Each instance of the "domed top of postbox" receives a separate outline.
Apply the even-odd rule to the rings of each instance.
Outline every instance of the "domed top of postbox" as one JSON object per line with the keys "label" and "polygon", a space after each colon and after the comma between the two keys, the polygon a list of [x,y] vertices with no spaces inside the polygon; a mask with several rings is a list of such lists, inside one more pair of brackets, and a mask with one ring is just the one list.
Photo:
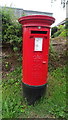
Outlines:
{"label": "domed top of postbox", "polygon": [[29,16],[24,16],[18,19],[18,20],[22,25],[27,26],[46,26],[50,27],[50,24],[51,26],[54,22],[55,20],[56,19],[50,16],[42,15],[31,15]]}

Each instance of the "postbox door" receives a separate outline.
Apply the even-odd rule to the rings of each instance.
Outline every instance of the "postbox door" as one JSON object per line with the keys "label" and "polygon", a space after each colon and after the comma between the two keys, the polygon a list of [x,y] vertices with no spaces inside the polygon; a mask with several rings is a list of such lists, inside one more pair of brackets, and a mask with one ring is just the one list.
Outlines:
{"label": "postbox door", "polygon": [[49,41],[49,37],[48,35],[38,34],[31,34],[30,36],[30,32],[27,32],[30,30],[26,30],[27,33],[25,33],[25,38],[26,36],[25,41],[23,38],[24,42],[23,40],[24,44],[23,42],[24,45],[23,50],[23,59],[24,57],[23,62],[23,70],[24,68],[23,73],[24,71],[23,81],[24,83],[29,85],[36,86],[43,85],[47,83],[47,79],[48,65],[48,55]]}
{"label": "postbox door", "polygon": [[47,78],[48,64],[48,49],[47,45],[48,47],[47,43],[48,45],[47,37],[34,37],[34,49],[33,62],[33,67],[32,65],[33,70],[32,71],[33,77],[36,81],[35,80],[36,85],[37,83],[42,85],[46,83],[47,82]]}

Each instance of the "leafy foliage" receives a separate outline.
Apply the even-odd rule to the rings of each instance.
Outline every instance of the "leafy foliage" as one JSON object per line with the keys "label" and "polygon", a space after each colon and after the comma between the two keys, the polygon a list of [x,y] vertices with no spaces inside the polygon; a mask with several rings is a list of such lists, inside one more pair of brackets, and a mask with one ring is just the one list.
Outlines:
{"label": "leafy foliage", "polygon": [[58,37],[59,36],[66,37],[67,31],[67,30],[66,26],[61,25],[57,27],[57,31],[53,32],[53,31],[55,27],[52,28],[52,33],[51,31],[52,38]]}
{"label": "leafy foliage", "polygon": [[66,35],[67,31],[65,30],[61,32],[59,36],[66,37]]}
{"label": "leafy foliage", "polygon": [[56,27],[52,27],[51,32],[51,37],[56,31],[57,33],[58,28],[55,26]]}
{"label": "leafy foliage", "polygon": [[53,38],[58,37],[60,35],[61,31],[58,31],[54,33],[52,37]]}
{"label": "leafy foliage", "polygon": [[12,46],[13,49],[14,47],[14,50],[18,50],[19,49],[20,51],[21,47],[22,43],[21,44],[22,40],[21,35],[22,37],[21,32],[22,34],[21,26],[18,22],[17,20],[18,18],[17,19],[15,15],[14,17],[13,11],[10,9],[7,10],[7,8],[3,8],[2,11],[2,40],[3,44],[10,43],[8,44]]}

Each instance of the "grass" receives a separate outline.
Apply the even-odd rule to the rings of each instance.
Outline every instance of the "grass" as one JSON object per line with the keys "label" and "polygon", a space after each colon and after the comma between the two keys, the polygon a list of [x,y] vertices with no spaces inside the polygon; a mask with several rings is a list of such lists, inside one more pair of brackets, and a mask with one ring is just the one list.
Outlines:
{"label": "grass", "polygon": [[47,92],[44,97],[43,97],[38,101],[36,102],[34,106],[29,106],[23,97],[22,93],[21,80],[22,76],[21,71],[21,67],[17,67],[17,69],[11,73],[7,74],[7,75],[6,79],[1,80],[3,81],[2,90],[3,94],[2,99],[3,99],[2,106],[3,115],[2,113],[3,116],[1,117],[6,118],[62,118],[60,119],[64,118],[68,118],[66,112],[67,112],[66,109],[66,69],[65,67],[59,68],[58,68],[52,72],[49,72],[48,85]]}
{"label": "grass", "polygon": [[16,117],[18,113],[18,116],[20,114],[21,104],[21,95],[22,97],[20,90],[21,92],[21,67],[20,67],[18,68],[14,71],[12,73],[8,74],[7,75],[6,79],[3,79],[2,92],[3,93],[2,98],[3,103],[2,103],[3,117],[5,118],[9,118]]}

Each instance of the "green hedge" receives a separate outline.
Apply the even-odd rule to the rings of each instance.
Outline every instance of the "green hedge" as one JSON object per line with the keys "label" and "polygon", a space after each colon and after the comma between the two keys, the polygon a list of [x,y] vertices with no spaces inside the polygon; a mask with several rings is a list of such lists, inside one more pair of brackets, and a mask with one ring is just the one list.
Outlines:
{"label": "green hedge", "polygon": [[61,31],[59,31],[55,32],[52,36],[52,38],[58,37],[60,35]]}
{"label": "green hedge", "polygon": [[10,45],[11,47],[12,45],[13,50],[20,50],[21,48],[22,42],[21,44],[22,40],[22,36],[21,38],[22,34],[22,28],[20,24],[18,22],[18,18],[15,16],[14,15],[13,10],[12,12],[11,8],[7,10],[6,8],[3,8],[1,12],[0,10],[0,14],[2,11],[2,43],[5,44],[9,43]]}
{"label": "green hedge", "polygon": [[55,32],[56,33],[58,29],[55,25],[55,27],[52,27],[51,32],[51,36],[53,36]]}
{"label": "green hedge", "polygon": [[[64,37],[66,37],[67,33],[67,29],[66,26],[62,25],[61,25],[56,28],[59,29],[55,32],[54,33],[51,37],[54,38],[59,36]],[[54,27],[55,28],[54,26],[52,29],[52,31]]]}
{"label": "green hedge", "polygon": [[66,37],[67,36],[67,32],[68,30],[65,30],[61,32],[59,36]]}

